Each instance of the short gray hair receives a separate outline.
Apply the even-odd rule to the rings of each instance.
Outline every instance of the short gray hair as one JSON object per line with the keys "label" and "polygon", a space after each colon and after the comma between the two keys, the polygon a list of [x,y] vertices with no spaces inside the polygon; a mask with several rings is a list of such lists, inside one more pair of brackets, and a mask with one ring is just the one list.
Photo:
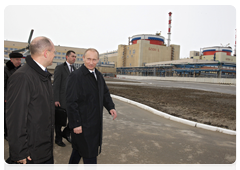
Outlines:
{"label": "short gray hair", "polygon": [[89,51],[95,51],[97,54],[99,59],[99,53],[96,49],[92,48],[88,48],[84,53],[83,57],[84,56],[85,58],[86,53]]}
{"label": "short gray hair", "polygon": [[29,48],[31,55],[38,54],[39,54],[45,50],[48,49],[46,50],[51,50],[53,45],[52,44],[50,39],[46,37],[45,37],[41,36],[43,37],[38,37],[32,40],[32,42],[30,44]]}

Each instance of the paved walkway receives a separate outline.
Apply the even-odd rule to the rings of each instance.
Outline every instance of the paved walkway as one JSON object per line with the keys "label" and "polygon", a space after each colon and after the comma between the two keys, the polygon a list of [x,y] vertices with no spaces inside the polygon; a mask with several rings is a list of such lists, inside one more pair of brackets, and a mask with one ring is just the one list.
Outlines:
{"label": "paved walkway", "polygon": [[[205,130],[193,127],[165,119],[132,105],[114,99],[118,115],[117,119],[113,121],[111,116],[104,109],[104,122],[103,143],[102,152],[98,158],[98,163],[101,164],[199,164],[226,164],[233,163],[236,158],[236,136],[228,135],[222,133]],[[54,148],[54,158],[56,164],[67,164],[71,153],[71,145],[65,139],[64,141],[67,146],[63,148],[55,145]],[[8,144],[4,139],[4,158],[8,158]]]}

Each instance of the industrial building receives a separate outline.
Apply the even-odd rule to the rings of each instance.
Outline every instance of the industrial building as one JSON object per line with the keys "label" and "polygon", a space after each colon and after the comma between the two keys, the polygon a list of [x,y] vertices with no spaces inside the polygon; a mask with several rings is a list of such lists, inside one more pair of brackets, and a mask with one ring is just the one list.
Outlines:
{"label": "industrial building", "polygon": [[[165,38],[159,34],[154,35],[144,34],[132,36],[129,41],[129,45],[119,45],[118,49],[117,68],[116,67],[117,74],[128,75],[151,76],[163,76],[161,77],[170,76],[193,77],[215,77],[236,78],[236,52],[234,56],[231,56],[232,51],[231,47],[223,47],[218,46],[201,48],[201,51],[191,51],[189,59],[179,59],[180,47],[179,45],[170,44],[171,26],[171,20],[172,14],[170,11],[169,16],[168,43],[169,44],[165,45]],[[236,47],[236,40],[235,45]]]}
{"label": "industrial building", "polygon": [[179,59],[180,50],[180,46],[178,45],[172,45],[168,46],[164,45],[165,39],[164,37],[159,35],[159,34],[154,35],[152,34],[142,34],[140,35],[136,35],[131,37],[131,44],[127,45],[119,45],[118,48],[117,67],[136,67],[145,66],[146,63],[150,63],[154,62],[165,61],[175,60]]}
{"label": "industrial building", "polygon": [[[230,47],[217,46],[200,48],[200,51],[190,51],[189,59],[180,59],[180,45],[170,44],[171,40],[171,33],[172,13],[169,11],[168,32],[168,38],[166,43],[165,37],[160,34],[162,33],[150,34],[138,34],[128,38],[128,45],[120,44],[117,50],[100,54],[97,69],[105,75],[113,76],[117,74],[128,75],[151,76],[170,76],[193,77],[217,77],[236,78],[236,48],[235,53],[232,57],[232,48]],[[53,65],[48,68],[52,74],[57,64],[58,65],[66,61],[65,57],[67,50],[75,50],[77,57],[75,64],[76,68],[80,67],[83,62],[82,57],[86,49],[82,48],[68,47],[57,45],[59,46],[55,46],[57,52],[53,61]],[[10,52],[19,49],[24,48],[29,44],[25,43],[12,41],[4,41],[4,57],[7,58]],[[235,49],[236,47],[236,40],[235,42]]]}

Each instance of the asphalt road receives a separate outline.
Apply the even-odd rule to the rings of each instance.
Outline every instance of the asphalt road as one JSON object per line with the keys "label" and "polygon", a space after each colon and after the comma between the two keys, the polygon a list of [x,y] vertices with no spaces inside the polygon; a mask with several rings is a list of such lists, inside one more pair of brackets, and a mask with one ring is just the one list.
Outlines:
{"label": "asphalt road", "polygon": [[[98,157],[98,163],[101,164],[229,164],[234,162],[236,158],[236,136],[233,136],[201,129],[189,126],[168,120],[141,109],[135,106],[114,99],[118,115],[117,119],[113,121],[111,116],[104,109],[104,115],[103,119],[104,123],[103,140],[102,152]],[[54,158],[56,164],[67,164],[71,153],[71,144],[64,139],[64,143],[68,146],[64,147],[54,146]],[[4,139],[4,158],[8,158],[8,144]]]}
{"label": "asphalt road", "polygon": [[126,79],[122,79],[127,82],[120,82],[123,80],[119,79],[112,79],[106,78],[107,85],[108,84],[129,84],[129,83],[133,85],[149,86],[164,87],[183,88],[193,89],[200,90],[216,92],[221,93],[231,94],[236,95],[236,85],[215,84],[207,83],[189,82],[174,81],[158,80],[142,80]]}

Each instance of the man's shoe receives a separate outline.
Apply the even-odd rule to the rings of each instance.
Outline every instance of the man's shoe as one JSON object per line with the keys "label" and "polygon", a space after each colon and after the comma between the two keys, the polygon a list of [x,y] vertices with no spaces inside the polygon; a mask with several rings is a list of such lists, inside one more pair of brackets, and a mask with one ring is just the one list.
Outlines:
{"label": "man's shoe", "polygon": [[70,143],[71,143],[71,139],[70,134],[69,136],[65,137],[67,136],[63,136],[63,138],[64,138]]}
{"label": "man's shoe", "polygon": [[56,144],[62,147],[63,147],[67,146],[61,141],[55,141]]}

